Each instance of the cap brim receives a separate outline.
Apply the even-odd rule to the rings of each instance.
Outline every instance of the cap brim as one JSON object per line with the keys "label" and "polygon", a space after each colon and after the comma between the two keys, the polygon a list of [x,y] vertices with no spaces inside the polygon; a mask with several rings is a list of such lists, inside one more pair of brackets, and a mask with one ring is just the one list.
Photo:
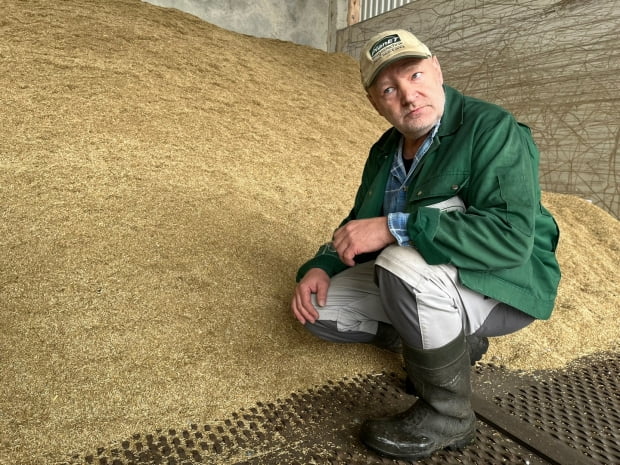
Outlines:
{"label": "cap brim", "polygon": [[423,59],[430,58],[431,55],[415,53],[408,51],[396,55],[380,65],[374,72],[371,76],[367,83],[364,83],[365,90],[371,87],[378,76],[386,67],[397,61],[408,58],[416,58]]}

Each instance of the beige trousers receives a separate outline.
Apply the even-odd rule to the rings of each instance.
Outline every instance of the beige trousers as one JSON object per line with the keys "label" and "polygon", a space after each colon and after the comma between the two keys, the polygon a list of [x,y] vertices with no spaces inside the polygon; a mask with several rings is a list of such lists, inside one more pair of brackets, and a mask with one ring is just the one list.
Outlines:
{"label": "beige trousers", "polygon": [[533,318],[516,309],[464,287],[458,279],[458,271],[453,265],[429,265],[414,248],[393,245],[387,248],[373,261],[354,266],[333,277],[331,281],[325,306],[319,307],[314,300],[320,319],[314,324],[306,325],[311,332],[324,339],[341,342],[370,342],[377,331],[378,322],[390,323],[396,328],[404,342],[412,347],[431,349],[441,347],[454,339],[463,330],[467,335],[498,336],[514,332],[532,322]]}

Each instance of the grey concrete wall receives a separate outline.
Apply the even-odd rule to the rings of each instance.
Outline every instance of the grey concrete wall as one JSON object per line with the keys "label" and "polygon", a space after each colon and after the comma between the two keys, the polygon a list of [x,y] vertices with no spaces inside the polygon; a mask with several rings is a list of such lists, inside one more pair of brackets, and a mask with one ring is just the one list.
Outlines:
{"label": "grey concrete wall", "polygon": [[146,0],[151,4],[173,8],[192,14],[211,23],[232,31],[263,38],[274,38],[309,46],[323,50],[333,51],[335,47],[334,41],[336,30],[346,26],[346,16],[347,0],[177,0]]}
{"label": "grey concrete wall", "polygon": [[441,63],[446,82],[464,92],[502,105],[515,113],[519,119],[530,126],[541,151],[541,185],[546,190],[585,197],[620,219],[620,77],[620,0],[525,0],[521,1],[489,0],[456,0],[448,2],[441,0],[415,0],[408,5],[338,32],[336,49],[358,58],[361,47],[377,31],[394,28],[409,29],[428,45]]}

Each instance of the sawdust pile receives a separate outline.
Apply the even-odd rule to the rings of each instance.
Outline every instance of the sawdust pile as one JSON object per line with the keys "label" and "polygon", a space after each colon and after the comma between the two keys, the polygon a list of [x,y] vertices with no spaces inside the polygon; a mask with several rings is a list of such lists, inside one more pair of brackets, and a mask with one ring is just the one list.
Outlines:
{"label": "sawdust pile", "polygon": [[[324,241],[349,208],[368,147],[387,126],[369,106],[360,88],[356,65],[351,58],[278,41],[256,39],[222,30],[188,15],[132,0],[87,1],[5,0],[0,6],[0,98],[2,121],[0,144],[0,465],[52,463],[134,433],[222,417],[243,406],[283,396],[318,383],[359,373],[400,369],[398,359],[369,347],[332,345],[314,340],[295,322],[288,309],[295,270]],[[617,349],[619,223],[600,209],[574,197],[546,194],[546,202],[562,226],[561,262],[564,275],[555,317],[514,336],[495,341],[486,360],[528,370],[561,366],[580,355]]]}

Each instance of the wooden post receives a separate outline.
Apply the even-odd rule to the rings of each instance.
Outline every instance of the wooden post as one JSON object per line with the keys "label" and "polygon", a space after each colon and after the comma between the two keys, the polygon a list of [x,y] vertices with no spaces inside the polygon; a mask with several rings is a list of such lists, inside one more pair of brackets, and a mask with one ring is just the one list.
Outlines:
{"label": "wooden post", "polygon": [[360,6],[361,0],[348,0],[348,8],[347,25],[350,26],[359,22],[360,20]]}

